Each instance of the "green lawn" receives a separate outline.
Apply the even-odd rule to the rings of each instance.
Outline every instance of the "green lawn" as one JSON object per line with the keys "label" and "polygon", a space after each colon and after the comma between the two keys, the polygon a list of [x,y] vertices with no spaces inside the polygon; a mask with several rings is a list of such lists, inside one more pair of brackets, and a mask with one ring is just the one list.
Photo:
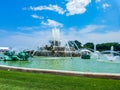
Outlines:
{"label": "green lawn", "polygon": [[0,70],[0,90],[120,90],[120,80],[101,79],[91,78],[82,77],[70,76],[55,75],[47,74],[40,74],[30,73],[20,72],[10,71],[6,71]]}

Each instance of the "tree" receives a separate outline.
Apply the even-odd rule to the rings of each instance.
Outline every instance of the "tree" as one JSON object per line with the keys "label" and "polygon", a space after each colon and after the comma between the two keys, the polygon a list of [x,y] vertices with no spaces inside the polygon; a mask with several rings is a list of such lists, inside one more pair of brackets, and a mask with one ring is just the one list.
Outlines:
{"label": "tree", "polygon": [[120,51],[120,44],[116,42],[109,42],[111,43],[107,43],[97,44],[96,48],[97,46],[97,50],[102,51],[106,50],[110,50],[111,48],[111,46],[113,46],[115,51]]}
{"label": "tree", "polygon": [[77,40],[74,41],[78,47],[79,48],[83,47],[82,46],[82,43]]}
{"label": "tree", "polygon": [[85,44],[84,43],[83,47],[86,48],[94,49],[94,44],[91,42],[89,42]]}
{"label": "tree", "polygon": [[75,41],[68,41],[68,43],[70,47],[75,47],[73,48],[78,49],[82,47],[80,42],[77,40],[73,40]]}

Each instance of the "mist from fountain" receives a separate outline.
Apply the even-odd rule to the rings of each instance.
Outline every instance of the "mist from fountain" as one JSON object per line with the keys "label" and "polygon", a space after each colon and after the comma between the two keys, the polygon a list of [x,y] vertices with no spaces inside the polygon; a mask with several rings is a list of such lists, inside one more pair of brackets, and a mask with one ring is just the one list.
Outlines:
{"label": "mist from fountain", "polygon": [[[52,38],[49,42],[49,43],[45,45],[42,47],[38,47],[38,50],[33,52],[33,53],[31,54],[36,55],[36,52],[38,56],[45,56],[60,57],[68,57],[77,56],[81,56],[77,53],[76,52],[77,50],[73,47],[71,47],[69,41],[67,41],[61,40],[60,29],[56,27],[53,27],[52,30],[52,34],[51,32]],[[78,48],[76,49],[79,49],[77,45],[76,44],[72,42],[72,44]]]}
{"label": "mist from fountain", "polygon": [[114,48],[115,47],[111,46],[110,53],[110,55],[106,55],[106,56],[108,60],[112,61],[116,60],[117,56],[114,56]]}
{"label": "mist from fountain", "polygon": [[[53,46],[55,46],[55,41],[61,42],[60,41],[60,30],[59,29],[55,27],[55,28],[52,29],[52,33],[54,44]],[[58,46],[59,46],[59,45],[58,44]]]}
{"label": "mist from fountain", "polygon": [[94,48],[92,54],[91,53],[92,58],[99,59],[100,53],[101,52],[97,51],[96,44],[94,44]]}
{"label": "mist from fountain", "polygon": [[114,46],[111,46],[110,50],[106,51],[102,51],[101,53],[101,57],[102,59],[106,59],[108,61],[112,61],[112,62],[116,61],[120,61],[119,58],[120,58],[120,54],[115,51],[114,50]]}

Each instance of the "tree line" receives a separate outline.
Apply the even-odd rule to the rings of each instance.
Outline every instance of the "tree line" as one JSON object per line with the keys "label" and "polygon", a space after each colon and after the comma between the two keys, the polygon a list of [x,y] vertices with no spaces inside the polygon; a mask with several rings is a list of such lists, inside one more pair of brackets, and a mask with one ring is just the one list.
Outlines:
{"label": "tree line", "polygon": [[[110,50],[112,45],[114,47],[114,51],[120,51],[120,43],[116,42],[108,42],[106,43],[96,44],[96,49],[99,51]],[[77,40],[73,40],[75,41],[68,41],[71,42],[75,42],[73,43],[77,44],[72,46],[77,49],[78,47],[79,49],[82,48],[94,49],[94,43],[92,42],[88,42],[84,44],[83,44]],[[77,47],[75,46],[77,45]]]}

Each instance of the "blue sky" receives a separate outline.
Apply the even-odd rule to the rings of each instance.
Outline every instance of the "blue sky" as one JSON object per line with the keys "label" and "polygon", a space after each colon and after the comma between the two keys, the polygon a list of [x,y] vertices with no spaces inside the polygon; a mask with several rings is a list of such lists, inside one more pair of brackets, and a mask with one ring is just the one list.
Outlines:
{"label": "blue sky", "polygon": [[52,39],[52,35],[51,32],[54,27],[56,27],[61,31],[60,35],[60,39],[63,41],[72,40],[78,40],[84,44],[84,43],[89,42],[99,43],[110,42],[119,42],[120,44],[120,37],[119,39],[120,31],[120,0],[1,0],[0,3],[0,38],[1,36],[0,41],[1,41],[0,46],[5,46],[17,48],[21,49],[24,48],[34,48],[38,46],[39,45],[43,45],[48,42],[48,40]]}

